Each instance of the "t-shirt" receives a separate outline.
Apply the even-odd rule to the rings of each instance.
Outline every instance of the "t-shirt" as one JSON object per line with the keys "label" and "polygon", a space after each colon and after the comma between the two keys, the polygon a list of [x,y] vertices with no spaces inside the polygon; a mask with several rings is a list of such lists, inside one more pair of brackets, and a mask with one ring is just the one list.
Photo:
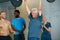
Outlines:
{"label": "t-shirt", "polygon": [[40,17],[39,14],[37,18],[32,18],[31,12],[29,16],[28,16],[30,20],[29,25],[28,33],[28,37],[33,37],[40,38],[40,30],[42,22],[42,14]]}
{"label": "t-shirt", "polygon": [[[23,25],[26,24],[25,19],[21,17],[20,18],[16,18],[12,19],[11,24],[13,25],[16,30],[24,30],[23,29]],[[20,33],[16,31],[15,34],[16,35],[18,35]]]}

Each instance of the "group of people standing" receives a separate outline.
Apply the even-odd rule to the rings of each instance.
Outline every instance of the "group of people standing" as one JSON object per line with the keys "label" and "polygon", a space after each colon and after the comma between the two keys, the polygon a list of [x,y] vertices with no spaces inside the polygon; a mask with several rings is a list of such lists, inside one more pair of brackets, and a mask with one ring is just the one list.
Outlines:
{"label": "group of people standing", "polygon": [[[28,13],[28,17],[30,20],[28,30],[28,36],[27,40],[52,40],[51,37],[51,23],[49,22],[47,22],[46,15],[45,17],[42,13],[42,7],[41,3],[42,5],[42,0],[40,0],[39,7],[39,9],[35,8],[32,8],[31,12],[27,4],[26,0],[24,0],[25,4],[26,10]],[[19,10],[15,10],[14,13],[14,17],[11,21],[11,22],[7,20],[6,19],[6,12],[2,11],[0,13],[0,40],[12,40],[10,36],[10,33],[14,34],[14,40],[25,40],[24,31],[26,28],[26,22],[24,18],[22,17],[20,17],[20,11]],[[40,35],[41,33],[41,37]]]}

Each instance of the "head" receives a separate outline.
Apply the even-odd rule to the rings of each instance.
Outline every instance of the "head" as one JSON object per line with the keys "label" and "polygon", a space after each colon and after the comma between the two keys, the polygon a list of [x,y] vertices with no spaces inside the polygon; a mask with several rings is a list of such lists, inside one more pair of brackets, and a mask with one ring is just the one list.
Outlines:
{"label": "head", "polygon": [[44,21],[42,22],[46,22],[47,21],[46,16],[43,16],[42,20]]}
{"label": "head", "polygon": [[0,14],[0,18],[6,19],[6,12],[5,11],[1,11]]}
{"label": "head", "polygon": [[32,13],[32,17],[35,18],[38,16],[38,9],[37,8],[33,8],[31,11]]}
{"label": "head", "polygon": [[19,10],[15,10],[14,13],[14,15],[17,19],[20,15],[20,14]]}

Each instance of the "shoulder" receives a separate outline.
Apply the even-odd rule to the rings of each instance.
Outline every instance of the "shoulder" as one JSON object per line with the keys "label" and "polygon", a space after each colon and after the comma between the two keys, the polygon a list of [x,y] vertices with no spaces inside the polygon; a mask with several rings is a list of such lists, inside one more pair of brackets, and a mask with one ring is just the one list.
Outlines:
{"label": "shoulder", "polygon": [[21,20],[26,20],[22,17],[20,17]]}
{"label": "shoulder", "polygon": [[10,21],[8,20],[6,20],[7,24],[10,24]]}
{"label": "shoulder", "polygon": [[52,23],[48,22],[46,23],[50,25]]}
{"label": "shoulder", "polygon": [[23,19],[25,18],[21,17],[19,18]]}
{"label": "shoulder", "polygon": [[16,20],[16,18],[14,18],[11,20],[12,22]]}
{"label": "shoulder", "polygon": [[49,22],[47,22],[47,24],[50,28],[51,27],[51,23]]}

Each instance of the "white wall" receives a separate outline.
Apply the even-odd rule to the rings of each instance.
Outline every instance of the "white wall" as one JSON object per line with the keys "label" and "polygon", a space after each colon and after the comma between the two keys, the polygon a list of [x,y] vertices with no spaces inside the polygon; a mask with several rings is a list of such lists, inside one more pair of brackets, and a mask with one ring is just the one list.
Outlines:
{"label": "white wall", "polygon": [[[51,31],[52,36],[52,40],[60,40],[60,0],[57,0],[53,3],[49,3],[45,0],[43,0],[43,15],[44,13],[47,17],[47,19],[50,23],[51,21],[52,27],[52,33]],[[21,6],[16,9],[19,9],[21,11],[21,15],[19,15],[25,18],[27,23],[27,27],[25,33],[26,38],[27,40],[28,29],[28,25],[29,21],[27,16],[28,16],[27,12],[26,11],[24,3],[23,2]],[[7,16],[9,19],[9,20],[13,17],[12,13],[13,15],[13,9],[8,10],[10,9],[6,9],[13,6],[10,4],[10,1],[9,4],[5,3],[8,5],[2,4],[0,2],[0,11],[3,10],[7,11]],[[27,0],[28,6],[29,4],[30,9],[34,7],[37,7],[38,9],[38,1],[36,0]],[[3,6],[3,7],[2,8],[2,6]]]}
{"label": "white wall", "polygon": [[49,3],[45,0],[43,0],[43,14],[44,12],[47,17],[47,20],[51,22],[52,26],[52,33],[51,31],[52,36],[52,40],[60,40],[60,0],[57,0],[53,3]]}
{"label": "white wall", "polygon": [[9,0],[8,2],[0,3],[0,13],[2,11],[6,11],[7,13],[7,19],[10,20],[11,20],[11,19],[13,16],[14,8]]}

